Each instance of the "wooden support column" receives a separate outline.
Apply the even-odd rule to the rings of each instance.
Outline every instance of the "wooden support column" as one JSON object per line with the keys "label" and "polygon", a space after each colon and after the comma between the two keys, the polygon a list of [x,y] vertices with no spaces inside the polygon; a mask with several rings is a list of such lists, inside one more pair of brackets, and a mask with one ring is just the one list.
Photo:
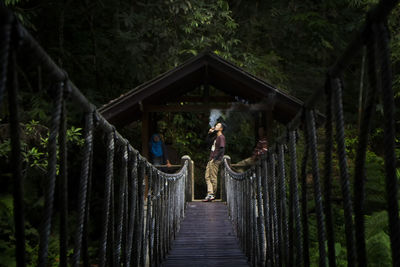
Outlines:
{"label": "wooden support column", "polygon": [[268,141],[268,144],[272,144],[273,140],[274,119],[273,113],[275,102],[275,93],[269,93],[268,96],[267,101],[267,105],[269,108],[265,111],[263,112],[262,117],[262,122],[266,129],[266,133]]}
{"label": "wooden support column", "polygon": [[148,146],[149,140],[149,112],[145,111],[143,111],[142,116],[142,127],[141,131],[142,147],[142,155],[148,159],[149,159],[149,150]]}
{"label": "wooden support column", "polygon": [[265,126],[261,123],[260,125],[260,112],[256,111],[254,115],[253,114],[254,126],[254,131],[255,141],[255,145],[256,145],[259,139],[258,132],[258,130],[260,126]]}
{"label": "wooden support column", "polygon": [[273,118],[273,111],[274,110],[270,109],[262,113],[265,113],[265,126],[268,143],[268,144],[272,144],[273,134],[274,121]]}
{"label": "wooden support column", "polygon": [[[143,156],[147,159],[149,159],[149,149],[148,145],[149,141],[149,112],[143,110],[142,113],[142,127],[141,131],[142,147],[142,156]],[[144,193],[145,198],[145,200],[148,193],[148,176],[146,175],[144,179],[145,179],[145,195]]]}

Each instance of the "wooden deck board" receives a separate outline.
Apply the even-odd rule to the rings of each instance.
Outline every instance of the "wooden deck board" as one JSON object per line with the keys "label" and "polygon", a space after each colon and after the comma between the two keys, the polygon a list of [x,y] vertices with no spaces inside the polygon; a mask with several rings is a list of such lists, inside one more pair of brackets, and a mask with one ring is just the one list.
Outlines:
{"label": "wooden deck board", "polygon": [[193,267],[219,266],[248,267],[249,265],[246,257],[241,250],[230,221],[229,220],[225,203],[221,202],[190,202],[187,208],[185,218],[182,223],[180,231],[174,241],[171,249],[165,260],[161,266],[166,267],[195,266]]}

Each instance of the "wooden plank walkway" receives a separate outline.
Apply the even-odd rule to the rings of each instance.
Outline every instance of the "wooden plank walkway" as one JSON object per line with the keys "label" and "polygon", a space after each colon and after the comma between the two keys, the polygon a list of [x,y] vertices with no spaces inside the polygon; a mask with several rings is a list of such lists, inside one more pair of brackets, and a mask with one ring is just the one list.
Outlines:
{"label": "wooden plank walkway", "polygon": [[189,202],[187,208],[185,217],[181,225],[181,229],[173,243],[172,248],[161,266],[166,267],[177,267],[182,266],[198,267],[225,266],[240,267],[249,266],[246,257],[240,248],[239,244],[228,216],[226,204],[222,202]]}

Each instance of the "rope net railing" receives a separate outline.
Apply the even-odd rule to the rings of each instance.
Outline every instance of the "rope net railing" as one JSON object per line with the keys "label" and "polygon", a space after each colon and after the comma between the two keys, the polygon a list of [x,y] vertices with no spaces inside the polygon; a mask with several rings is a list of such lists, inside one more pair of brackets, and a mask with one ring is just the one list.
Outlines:
{"label": "rope net railing", "polygon": [[[231,168],[229,156],[224,158],[224,175],[228,210],[242,247],[253,266],[310,266],[310,243],[310,235],[315,236],[317,246],[318,261],[313,263],[322,266],[337,266],[337,250],[335,246],[335,231],[332,205],[333,171],[334,167],[338,170],[344,225],[344,231],[346,247],[347,266],[367,266],[369,261],[366,247],[365,224],[365,203],[367,178],[366,169],[366,154],[372,119],[378,101],[382,102],[383,110],[385,190],[386,209],[388,220],[392,266],[400,266],[400,238],[398,182],[396,176],[394,101],[390,63],[389,37],[386,18],[399,1],[381,1],[367,16],[366,23],[327,75],[325,87],[313,93],[301,110],[287,126],[286,132],[252,168],[240,174]],[[362,48],[366,50],[368,85],[366,101],[362,111],[354,171],[350,172],[345,144],[343,103],[342,96],[344,88],[342,79],[347,67]],[[318,131],[317,139],[316,106],[322,100],[325,104],[324,131]],[[318,139],[325,140],[323,153],[318,151]],[[323,164],[320,164],[319,154],[324,155]],[[310,211],[310,198],[313,206]],[[352,179],[349,173],[355,173]],[[307,189],[308,185],[312,186],[311,190]],[[337,166],[333,166],[333,162],[337,162]],[[333,161],[334,156],[338,161]]]}
{"label": "rope net railing", "polygon": [[[54,240],[53,236],[59,236],[59,257],[56,262],[61,266],[120,266],[157,266],[166,255],[178,230],[185,211],[185,202],[191,199],[190,192],[189,166],[191,159],[187,156],[182,157],[182,167],[175,173],[165,173],[149,163],[139,152],[106,121],[68,78],[66,72],[56,65],[40,46],[15,18],[11,12],[0,5],[0,105],[8,106],[11,143],[11,156],[13,189],[16,257],[17,266],[33,265],[38,266],[47,266],[55,264],[49,261],[49,246]],[[47,173],[41,181],[44,185],[43,199],[44,203],[38,243],[37,262],[27,258],[25,231],[24,187],[30,178],[29,174],[22,170],[20,113],[18,100],[19,94],[19,83],[17,68],[25,65],[40,66],[51,85],[50,100],[53,106],[48,141],[48,162]],[[68,103],[74,103],[74,115],[77,107],[82,108],[80,113],[84,118],[84,144],[79,153],[70,155],[67,144],[67,133]],[[81,164],[80,174],[68,166],[70,156]],[[95,193],[103,203],[93,203]],[[71,192],[71,178],[76,184]],[[8,95],[7,102],[3,95]]]}

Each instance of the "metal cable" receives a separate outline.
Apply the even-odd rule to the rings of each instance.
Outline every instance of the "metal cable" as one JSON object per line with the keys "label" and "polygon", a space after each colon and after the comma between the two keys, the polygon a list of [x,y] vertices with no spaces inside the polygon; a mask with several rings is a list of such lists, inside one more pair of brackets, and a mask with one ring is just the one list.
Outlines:
{"label": "metal cable", "polygon": [[90,157],[93,145],[93,113],[91,112],[85,115],[86,118],[85,123],[85,143],[83,151],[84,154],[82,164],[80,180],[78,201],[79,209],[78,222],[78,226],[76,231],[75,248],[72,263],[73,267],[78,267],[80,263],[80,257],[81,251],[83,230],[84,218],[86,208],[87,194],[88,179],[89,173]]}
{"label": "metal cable", "polygon": [[378,26],[378,32],[379,34],[377,40],[381,68],[382,96],[384,116],[384,147],[386,180],[385,178],[388,208],[389,224],[389,233],[391,242],[392,260],[393,266],[400,266],[400,228],[398,199],[398,184],[396,174],[395,136],[394,113],[395,113],[394,94],[392,87],[392,72],[390,63],[389,40],[389,35],[387,27],[381,22]]}
{"label": "metal cable", "polygon": [[352,218],[353,214],[352,202],[350,194],[349,177],[348,173],[347,158],[345,146],[344,125],[343,111],[342,96],[342,82],[340,78],[332,77],[331,81],[331,85],[333,96],[334,109],[336,122],[336,136],[337,150],[339,161],[341,183],[341,187],[343,198],[343,203],[345,226],[346,241],[347,255],[347,263],[349,267],[355,266],[355,257],[354,234],[354,229],[353,222]]}
{"label": "metal cable", "polygon": [[39,255],[38,258],[38,266],[47,266],[47,258],[48,252],[49,238],[51,230],[51,223],[53,211],[55,185],[57,168],[56,169],[57,159],[57,136],[59,131],[62,109],[63,94],[64,86],[64,82],[58,82],[55,89],[56,95],[54,101],[54,109],[52,115],[50,132],[48,140],[48,159],[47,178],[45,192],[45,203],[42,226],[40,233]]}
{"label": "metal cable", "polygon": [[320,185],[319,170],[318,160],[317,145],[317,140],[314,115],[313,111],[307,110],[306,113],[306,120],[308,131],[308,135],[311,157],[313,177],[314,194],[316,210],[318,237],[319,259],[319,266],[326,266],[326,254],[325,243],[326,239],[325,234],[324,215],[323,211]]}

